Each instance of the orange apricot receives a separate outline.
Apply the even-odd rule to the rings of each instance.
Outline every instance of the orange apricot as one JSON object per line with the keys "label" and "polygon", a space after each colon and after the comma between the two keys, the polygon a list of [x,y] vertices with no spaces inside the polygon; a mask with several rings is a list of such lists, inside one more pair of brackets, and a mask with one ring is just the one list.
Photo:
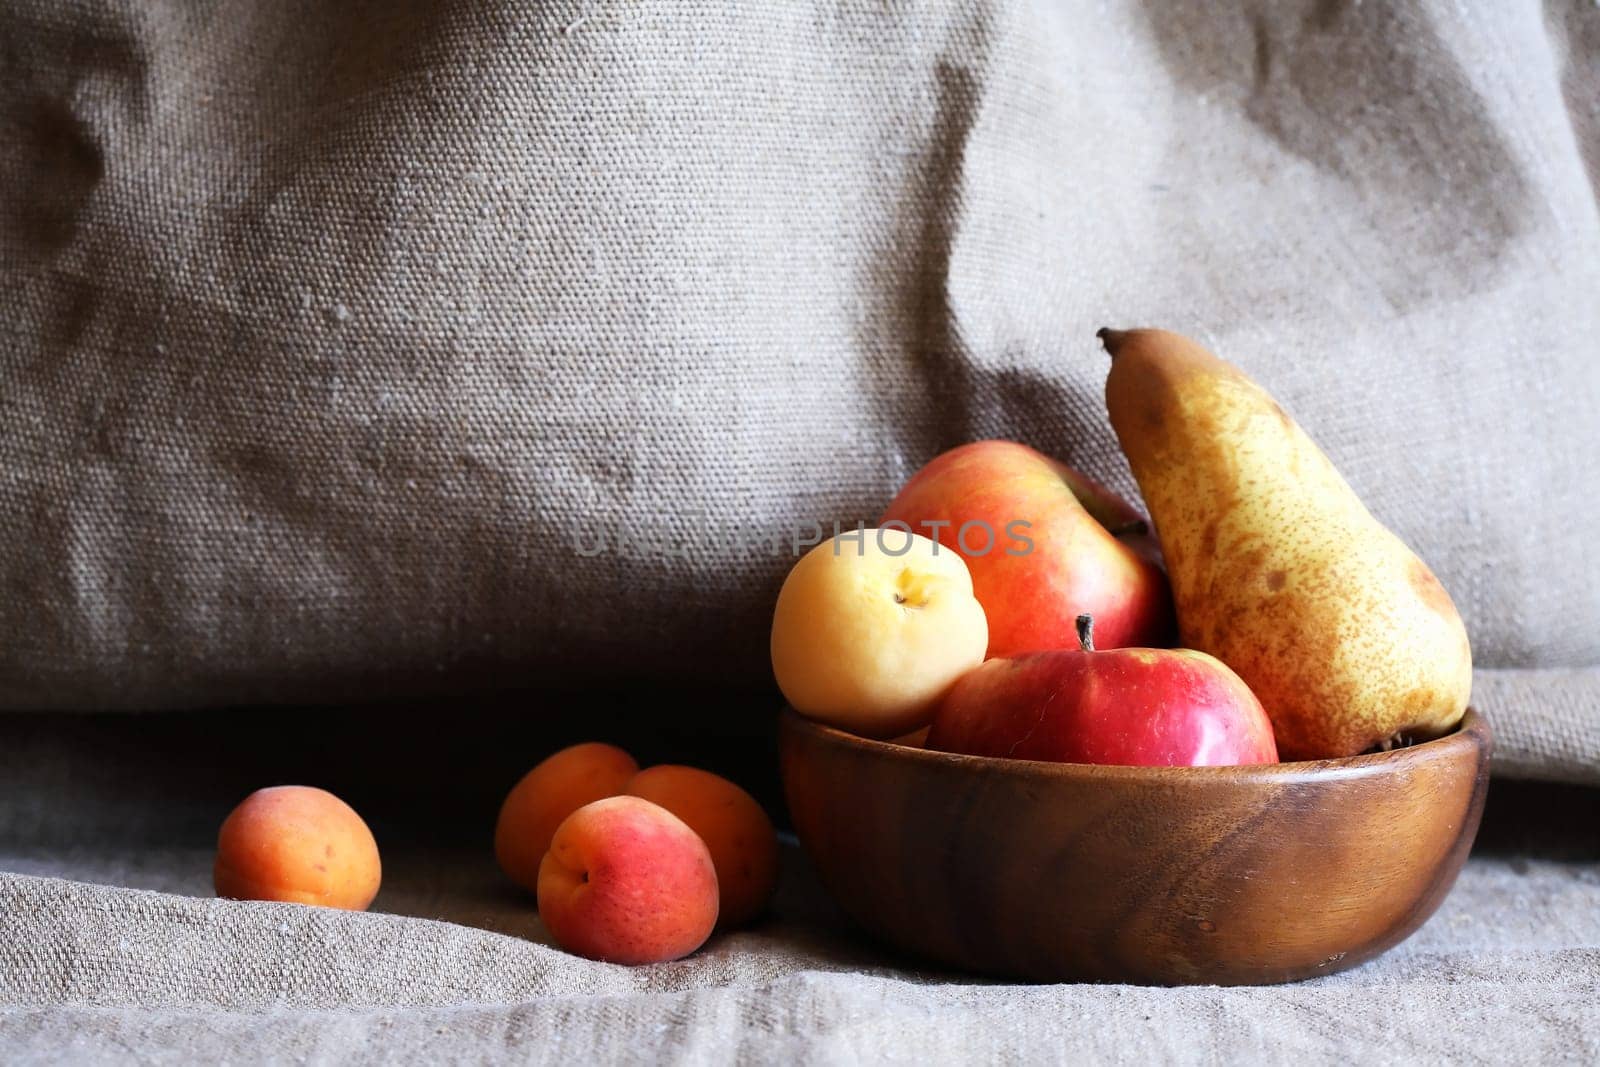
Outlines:
{"label": "orange apricot", "polygon": [[511,879],[530,891],[537,891],[540,864],[559,825],[577,809],[591,802],[622,793],[628,780],[639,770],[636,761],[621,748],[598,742],[588,742],[563,749],[538,764],[513,787],[503,803],[496,823],[494,845],[498,864]]}
{"label": "orange apricot", "polygon": [[382,879],[378,847],[366,823],[350,806],[331,793],[318,788],[292,785],[263,788],[251,794],[228,815],[219,832],[213,882],[218,896],[236,899],[288,902],[364,911],[376,896]]}
{"label": "orange apricot", "polygon": [[721,925],[726,928],[741,925],[762,912],[769,902],[777,882],[778,846],[773,824],[759,803],[750,794],[732,782],[710,772],[686,766],[658,765],[639,772],[627,784],[625,792],[654,802],[680,818],[704,840],[715,865],[721,897]]}

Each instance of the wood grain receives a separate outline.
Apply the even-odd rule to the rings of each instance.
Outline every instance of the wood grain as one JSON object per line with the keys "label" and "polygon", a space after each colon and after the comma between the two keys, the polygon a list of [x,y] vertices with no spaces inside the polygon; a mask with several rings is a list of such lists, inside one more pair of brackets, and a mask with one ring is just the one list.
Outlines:
{"label": "wood grain", "polygon": [[1056,764],[952,755],[863,739],[808,721],[786,708],[780,722],[781,769],[797,834],[835,901],[871,933],[931,961],[1013,978],[1175,984],[1257,984],[1298,980],[1355,966],[1406,938],[1434,912],[1455,881],[1477,830],[1487,789],[1491,736],[1483,718],[1470,709],[1456,733],[1406,749],[1338,760],[1245,767],[1147,768]]}

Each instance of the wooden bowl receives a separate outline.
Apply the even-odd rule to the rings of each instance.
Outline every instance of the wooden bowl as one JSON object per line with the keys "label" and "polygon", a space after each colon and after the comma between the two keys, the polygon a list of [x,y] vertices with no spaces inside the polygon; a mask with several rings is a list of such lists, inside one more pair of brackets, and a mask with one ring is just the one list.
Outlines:
{"label": "wooden bowl", "polygon": [[1256,984],[1292,981],[1353,967],[1405,939],[1432,915],[1455,881],[1477,831],[1487,788],[1491,733],[1483,719],[1470,709],[1456,733],[1413,747],[1337,760],[1233,767],[1159,768],[1062,764],[955,755],[864,739],[814,723],[785,708],[780,721],[781,774],[798,837],[835,901],[866,929],[895,945],[938,963],[1014,978],[1173,984]]}

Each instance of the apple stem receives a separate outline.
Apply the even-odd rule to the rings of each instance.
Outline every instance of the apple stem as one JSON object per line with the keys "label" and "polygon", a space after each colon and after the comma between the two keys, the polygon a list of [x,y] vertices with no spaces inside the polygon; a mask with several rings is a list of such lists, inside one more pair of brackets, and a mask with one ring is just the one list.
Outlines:
{"label": "apple stem", "polygon": [[1093,628],[1094,622],[1092,614],[1085,613],[1076,617],[1075,624],[1081,651],[1086,652],[1095,652],[1093,641]]}

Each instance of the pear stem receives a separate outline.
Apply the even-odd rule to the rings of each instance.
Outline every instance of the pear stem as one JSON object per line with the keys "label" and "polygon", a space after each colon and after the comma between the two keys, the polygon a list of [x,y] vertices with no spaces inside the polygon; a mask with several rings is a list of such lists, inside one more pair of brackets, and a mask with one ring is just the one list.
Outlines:
{"label": "pear stem", "polygon": [[1093,628],[1094,622],[1092,614],[1085,613],[1076,617],[1075,624],[1081,652],[1091,652],[1095,651],[1093,640]]}
{"label": "pear stem", "polygon": [[1101,340],[1109,355],[1114,359],[1127,335],[1125,331],[1108,328],[1100,328],[1095,335]]}

